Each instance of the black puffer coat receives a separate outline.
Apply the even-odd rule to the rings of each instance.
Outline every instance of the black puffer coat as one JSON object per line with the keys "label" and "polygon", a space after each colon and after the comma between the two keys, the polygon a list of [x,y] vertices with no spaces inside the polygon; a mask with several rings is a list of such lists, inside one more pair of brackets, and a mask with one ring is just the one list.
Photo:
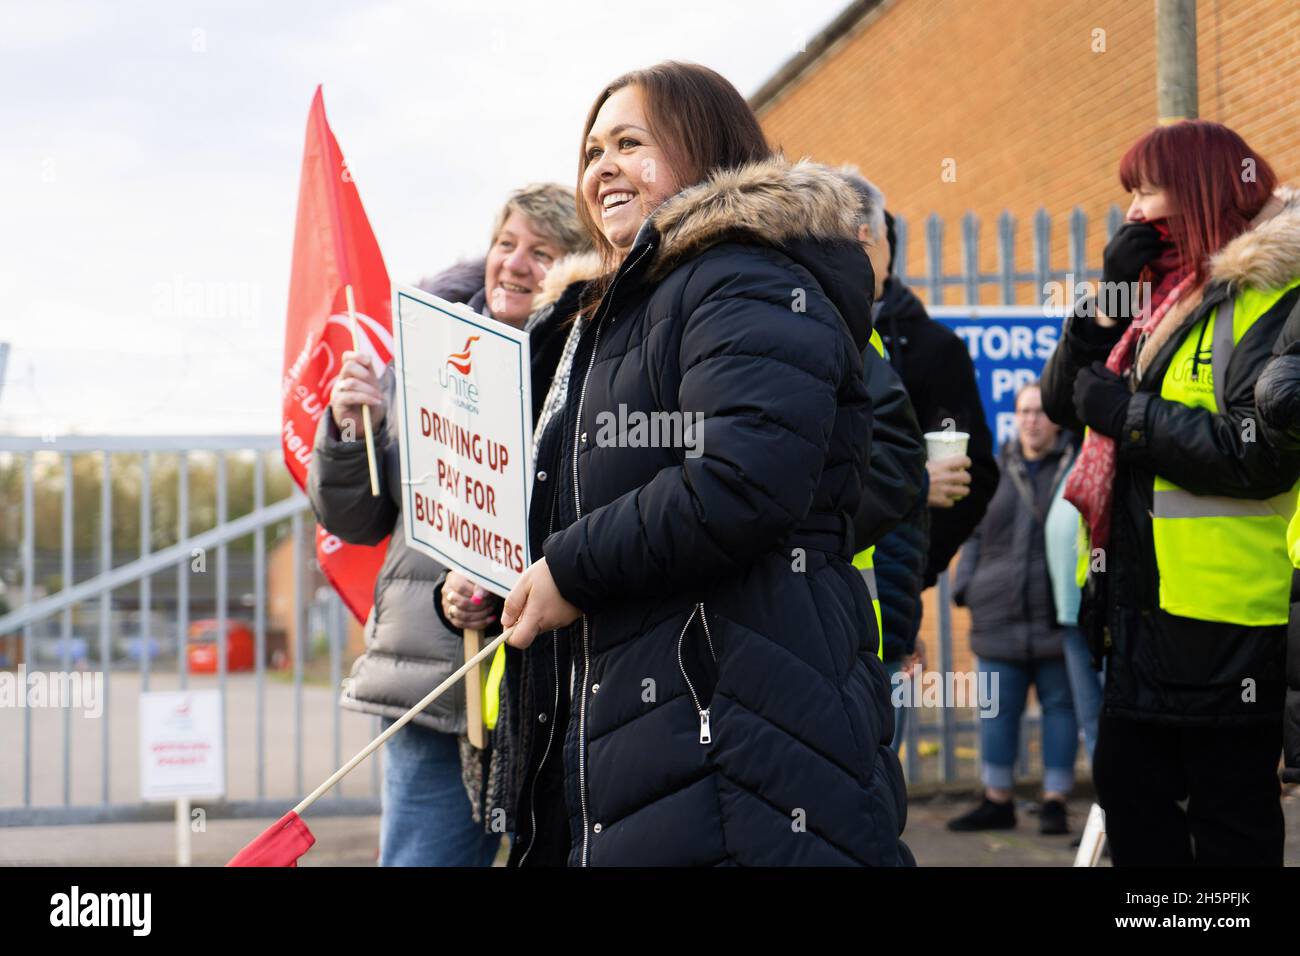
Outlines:
{"label": "black puffer coat", "polygon": [[928,479],[925,444],[914,409],[902,380],[891,364],[871,345],[862,352],[864,375],[872,405],[872,441],[869,473],[854,522],[854,553],[876,546],[873,568],[860,573],[874,576],[876,593],[881,605],[885,662],[892,662],[913,652],[920,621],[922,581],[928,546]]}
{"label": "black puffer coat", "polygon": [[[1274,347],[1272,358],[1257,381],[1255,395],[1262,429],[1272,446],[1294,453],[1300,453],[1300,300],[1296,301]],[[1292,575],[1291,607],[1288,626],[1285,672],[1287,683],[1283,716],[1283,780],[1300,784],[1300,569]],[[1298,556],[1293,549],[1293,560]]]}
{"label": "black puffer coat", "polygon": [[[852,522],[867,469],[871,413],[860,365],[870,326],[864,255],[852,238],[856,196],[830,169],[776,159],[720,173],[668,200],[644,226],[580,340],[566,404],[547,429],[540,445],[530,521],[561,594],[587,613],[577,625],[544,636],[507,666],[526,722],[515,863],[588,865],[839,864],[897,865],[911,860],[900,840],[907,806],[900,765],[888,746],[893,726],[886,673],[877,658],[867,589],[852,565]],[[681,412],[697,422],[685,447],[620,447],[601,438],[602,422],[621,409],[635,413]]]}
{"label": "black puffer coat", "polygon": [[923,433],[953,428],[970,433],[967,453],[971,461],[971,491],[950,508],[930,508],[923,587],[931,587],[979,524],[997,488],[999,477],[992,434],[987,424],[972,359],[965,344],[951,329],[930,317],[922,302],[899,278],[890,275],[876,310],[875,324],[886,345],[891,363],[902,378]]}

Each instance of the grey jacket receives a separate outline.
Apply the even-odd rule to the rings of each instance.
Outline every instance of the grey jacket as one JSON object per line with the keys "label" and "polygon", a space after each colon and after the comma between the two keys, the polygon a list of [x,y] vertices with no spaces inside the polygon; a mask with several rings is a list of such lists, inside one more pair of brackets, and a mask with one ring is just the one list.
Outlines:
{"label": "grey jacket", "polygon": [[954,589],[954,602],[971,609],[971,649],[982,658],[1022,662],[1055,658],[1063,656],[1062,631],[1056,617],[1047,560],[1044,528],[1046,515],[1057,489],[1071,468],[1074,451],[1068,435],[1063,432],[1034,475],[1030,474],[1017,441],[1007,441],[998,456],[1002,477],[982,521],[963,549]]}
{"label": "grey jacket", "polygon": [[[365,626],[366,652],[357,659],[344,685],[341,704],[348,709],[394,718],[399,717],[463,663],[463,640],[459,632],[451,631],[434,605],[447,570],[430,558],[406,546],[400,507],[402,499],[396,416],[393,410],[395,375],[390,366],[381,377],[388,413],[375,438],[381,495],[371,497],[364,440],[344,442],[328,410],[319,424],[306,488],[319,524],[348,543],[376,545],[389,536],[385,558],[375,585],[374,606]],[[442,298],[481,307],[484,268],[481,261],[460,264],[419,285]],[[461,735],[466,732],[466,708],[463,684],[459,682],[414,719],[416,723],[438,732]]]}

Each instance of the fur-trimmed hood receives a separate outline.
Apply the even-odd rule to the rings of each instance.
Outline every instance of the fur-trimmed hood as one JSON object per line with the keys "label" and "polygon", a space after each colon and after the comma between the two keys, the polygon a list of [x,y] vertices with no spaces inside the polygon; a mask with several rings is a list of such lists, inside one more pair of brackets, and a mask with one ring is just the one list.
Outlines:
{"label": "fur-trimmed hood", "polygon": [[604,272],[601,255],[595,251],[568,254],[555,262],[544,278],[533,302],[533,313],[559,300],[565,289],[575,282],[594,280]]}
{"label": "fur-trimmed hood", "polygon": [[828,167],[805,160],[792,164],[776,156],[738,168],[719,171],[703,182],[679,192],[657,209],[650,218],[661,236],[661,247],[649,275],[658,279],[680,263],[721,242],[735,239],[779,247],[807,237],[815,241],[856,238],[859,202],[856,192],[840,175]]}
{"label": "fur-trimmed hood", "polygon": [[[853,188],[832,168],[803,159],[792,164],[779,155],[736,168],[718,171],[707,179],[672,196],[654,211],[649,220],[659,235],[659,246],[646,275],[651,281],[660,279],[681,263],[722,242],[737,241],[780,248],[807,241],[856,240],[859,200]],[[535,310],[554,302],[572,282],[596,279],[602,272],[602,260],[597,252],[566,256],[550,270],[534,302]],[[865,274],[849,277],[865,285]]]}
{"label": "fur-trimmed hood", "polygon": [[1265,289],[1282,287],[1300,276],[1300,190],[1289,186],[1278,188],[1247,231],[1236,237],[1211,258],[1211,279],[1249,287]]}

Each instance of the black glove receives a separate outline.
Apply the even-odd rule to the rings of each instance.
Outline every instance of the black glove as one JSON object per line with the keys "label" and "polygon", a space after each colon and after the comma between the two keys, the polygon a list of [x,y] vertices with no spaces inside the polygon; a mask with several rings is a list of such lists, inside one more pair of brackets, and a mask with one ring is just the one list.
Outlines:
{"label": "black glove", "polygon": [[1090,366],[1080,369],[1075,380],[1073,392],[1073,403],[1080,420],[1096,431],[1118,441],[1123,428],[1132,395],[1127,385],[1119,375],[1105,367],[1104,363],[1097,361]]}
{"label": "black glove", "polygon": [[[1166,247],[1155,227],[1148,222],[1125,222],[1114,234],[1103,251],[1103,284],[1099,305],[1105,314],[1119,322],[1124,323],[1131,321],[1135,297],[1130,293],[1144,266],[1159,257]],[[1121,285],[1127,287],[1128,292],[1118,292]]]}

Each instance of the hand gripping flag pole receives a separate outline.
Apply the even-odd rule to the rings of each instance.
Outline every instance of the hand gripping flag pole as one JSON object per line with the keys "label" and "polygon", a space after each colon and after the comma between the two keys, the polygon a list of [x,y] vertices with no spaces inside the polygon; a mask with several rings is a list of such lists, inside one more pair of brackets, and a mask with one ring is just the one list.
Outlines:
{"label": "hand gripping flag pole", "polygon": [[305,854],[315,842],[315,837],[300,816],[315,802],[380,747],[395,733],[501,646],[513,631],[511,627],[495,638],[353,757],[291,810],[247,845],[227,863],[227,867],[295,867],[299,858]]}
{"label": "hand gripping flag pole", "polygon": [[[362,404],[362,413],[372,498],[380,495],[378,480],[370,406]],[[354,351],[361,352],[363,348],[356,314],[353,288],[350,283],[345,286],[345,291]]]}

